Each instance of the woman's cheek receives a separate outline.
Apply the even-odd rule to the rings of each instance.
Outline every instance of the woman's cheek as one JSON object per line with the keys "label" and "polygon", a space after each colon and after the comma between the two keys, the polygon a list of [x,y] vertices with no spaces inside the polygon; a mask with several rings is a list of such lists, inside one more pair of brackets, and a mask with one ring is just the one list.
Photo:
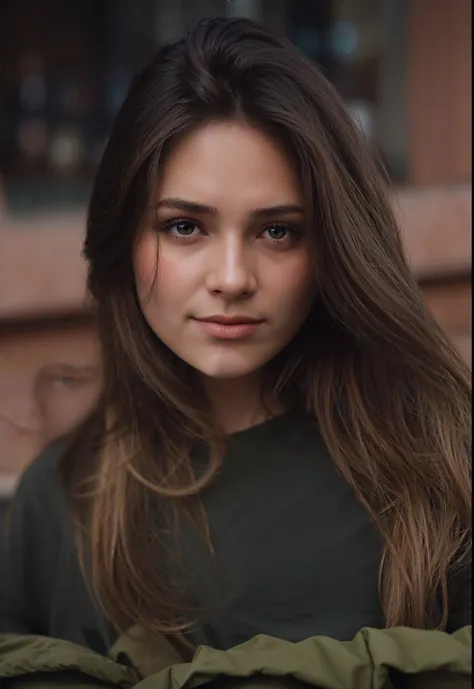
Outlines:
{"label": "woman's cheek", "polygon": [[133,259],[135,278],[138,293],[141,295],[150,291],[156,278],[158,263],[158,244],[156,234],[151,232],[146,232],[140,238],[135,248]]}

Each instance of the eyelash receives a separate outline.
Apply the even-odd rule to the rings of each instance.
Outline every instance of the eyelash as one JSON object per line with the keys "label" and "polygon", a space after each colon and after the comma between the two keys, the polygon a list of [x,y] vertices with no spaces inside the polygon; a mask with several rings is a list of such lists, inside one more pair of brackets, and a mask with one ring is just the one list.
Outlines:
{"label": "eyelash", "polygon": [[[184,218],[174,218],[164,222],[158,230],[171,236],[178,241],[185,242],[190,241],[201,235],[172,235],[171,230],[172,228],[180,223],[187,223],[193,225],[195,228],[200,230],[199,223],[188,218],[182,217]],[[268,230],[273,229],[283,229],[287,231],[290,236],[282,239],[277,239],[269,240],[274,244],[286,243],[291,238],[295,239],[295,236],[299,234],[295,228],[291,224],[280,222],[274,222],[264,227],[259,235],[259,236]]]}

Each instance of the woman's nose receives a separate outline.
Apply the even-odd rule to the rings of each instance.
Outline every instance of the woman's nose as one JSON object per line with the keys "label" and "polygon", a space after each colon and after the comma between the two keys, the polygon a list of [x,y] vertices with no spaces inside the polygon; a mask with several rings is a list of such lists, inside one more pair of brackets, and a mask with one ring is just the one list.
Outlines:
{"label": "woman's nose", "polygon": [[257,281],[255,261],[251,251],[246,247],[243,239],[237,236],[230,236],[221,241],[212,255],[212,263],[209,267],[207,282],[209,291],[231,299],[246,298],[255,292],[257,285]]}

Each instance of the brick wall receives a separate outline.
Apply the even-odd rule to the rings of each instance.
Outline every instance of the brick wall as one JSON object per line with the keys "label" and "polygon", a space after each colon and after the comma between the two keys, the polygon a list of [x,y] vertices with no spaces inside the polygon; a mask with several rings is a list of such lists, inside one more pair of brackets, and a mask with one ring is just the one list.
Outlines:
{"label": "brick wall", "polygon": [[427,305],[458,348],[465,361],[472,367],[472,288],[470,276],[463,279],[454,279],[450,282],[441,282],[424,285],[423,290]]}

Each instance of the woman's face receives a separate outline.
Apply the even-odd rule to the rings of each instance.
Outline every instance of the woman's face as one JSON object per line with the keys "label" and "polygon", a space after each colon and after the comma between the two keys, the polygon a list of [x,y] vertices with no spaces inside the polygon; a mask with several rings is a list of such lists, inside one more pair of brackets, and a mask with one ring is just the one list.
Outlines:
{"label": "woman's face", "polygon": [[156,227],[147,227],[138,239],[133,257],[138,297],[145,317],[157,337],[183,360],[206,376],[224,379],[246,376],[259,370],[291,341],[306,319],[314,297],[314,287],[305,239],[305,212],[301,191],[293,170],[280,147],[271,139],[249,125],[238,122],[211,123],[183,138],[167,159],[160,178],[157,196]]}
{"label": "woman's face", "polygon": [[0,341],[0,473],[19,473],[45,446],[58,437],[70,431],[91,410],[97,399],[101,388],[101,367],[99,345],[96,333],[92,328],[58,328],[3,335]]}

